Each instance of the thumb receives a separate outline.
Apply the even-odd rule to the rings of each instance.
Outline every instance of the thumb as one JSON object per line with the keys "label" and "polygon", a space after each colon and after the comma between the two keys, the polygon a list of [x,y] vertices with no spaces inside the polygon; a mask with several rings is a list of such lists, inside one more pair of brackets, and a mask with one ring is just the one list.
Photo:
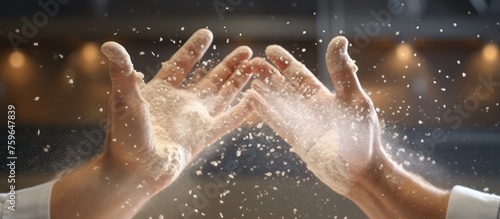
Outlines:
{"label": "thumb", "polygon": [[333,39],[328,46],[326,57],[327,66],[334,86],[337,97],[342,100],[348,102],[354,98],[354,97],[358,96],[364,92],[360,84],[356,75],[358,68],[353,60],[349,56],[347,51],[348,47],[348,40],[344,37],[340,36]]}
{"label": "thumb", "polygon": [[123,46],[115,42],[110,41],[103,44],[101,48],[102,53],[109,59],[109,69],[113,90],[118,89],[126,89],[126,85],[133,81],[133,77],[129,77],[133,71],[133,65],[129,55]]}
{"label": "thumb", "polygon": [[110,145],[107,149],[110,153],[119,158],[131,161],[136,161],[134,156],[141,147],[135,148],[135,145],[141,145],[147,141],[144,136],[150,131],[147,126],[148,111],[145,107],[145,102],[140,93],[139,79],[143,84],[142,79],[138,78],[139,73],[135,72],[129,55],[123,46],[115,42],[107,42],[102,45],[101,50],[104,55],[109,59],[109,72],[111,79],[111,83],[112,89],[110,101],[108,103],[108,121],[106,140],[106,145]]}

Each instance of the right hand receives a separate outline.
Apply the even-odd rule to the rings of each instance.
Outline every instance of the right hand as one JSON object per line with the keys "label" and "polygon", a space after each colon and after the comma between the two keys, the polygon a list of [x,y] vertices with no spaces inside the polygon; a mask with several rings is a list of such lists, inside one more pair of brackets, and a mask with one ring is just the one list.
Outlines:
{"label": "right hand", "polygon": [[126,174],[136,174],[148,181],[155,193],[172,183],[191,159],[198,154],[201,150],[240,125],[251,111],[249,107],[241,103],[230,108],[232,102],[251,77],[250,68],[248,61],[252,55],[251,49],[247,47],[239,47],[230,54],[211,71],[191,86],[181,86],[193,66],[203,55],[209,47],[213,37],[210,31],[203,29],[198,31],[168,60],[163,65],[161,69],[152,81],[145,84],[139,73],[134,71],[130,57],[124,48],[119,44],[112,42],[105,43],[102,47],[102,51],[110,60],[110,72],[112,83],[112,92],[109,104],[108,127],[105,145],[104,157],[120,169],[127,170]]}
{"label": "right hand", "polygon": [[247,96],[258,114],[285,140],[290,144],[298,155],[306,164],[309,170],[327,185],[341,195],[345,195],[362,180],[369,175],[370,168],[374,165],[374,150],[380,149],[378,120],[374,107],[369,97],[363,90],[356,75],[357,67],[347,53],[348,40],[343,37],[336,37],[329,44],[326,57],[328,67],[335,89],[335,93],[331,92],[301,63],[294,58],[291,54],[281,47],[275,45],[267,47],[266,54],[272,65],[260,57],[250,61],[259,78],[252,83],[253,89],[249,91]]}

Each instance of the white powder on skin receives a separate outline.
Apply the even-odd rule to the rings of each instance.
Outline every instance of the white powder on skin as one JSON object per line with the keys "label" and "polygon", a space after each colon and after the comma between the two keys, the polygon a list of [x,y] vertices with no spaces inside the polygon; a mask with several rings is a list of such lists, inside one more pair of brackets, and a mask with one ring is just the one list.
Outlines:
{"label": "white powder on skin", "polygon": [[187,147],[186,149],[193,151],[206,142],[206,136],[212,125],[212,118],[209,113],[202,100],[192,93],[188,91],[174,88],[167,82],[162,80],[153,80],[146,86],[141,86],[141,93],[143,97],[149,104],[149,110],[151,114],[153,126],[158,132],[155,131],[155,139],[164,142],[174,142]]}
{"label": "white powder on skin", "polygon": [[141,86],[141,94],[148,103],[148,107],[151,117],[151,124],[153,128],[155,147],[154,159],[151,160],[150,169],[153,175],[170,174],[175,175],[179,173],[183,168],[191,160],[192,154],[198,151],[207,144],[207,134],[211,130],[213,123],[213,119],[210,115],[202,100],[192,93],[188,91],[174,88],[167,82],[163,80],[154,80],[146,85]]}
{"label": "white powder on skin", "polygon": [[143,74],[134,70],[129,56],[125,49],[120,44],[113,42],[108,42],[103,44],[101,50],[107,56],[109,60],[116,63],[123,69],[122,73],[127,76],[132,75],[140,87],[141,96],[146,100],[150,116],[151,125],[153,132],[153,136],[154,148],[149,155],[149,159],[145,163],[145,168],[155,178],[165,175],[177,176],[191,159],[192,155],[203,148],[207,143],[206,137],[213,125],[213,119],[210,115],[202,99],[191,92],[173,87],[167,81],[161,80],[153,80],[146,85],[143,80],[144,76]]}
{"label": "white powder on skin", "polygon": [[348,166],[346,166],[347,162],[339,155],[339,145],[340,140],[338,136],[338,132],[334,130],[331,130],[318,140],[306,155],[302,157],[308,168],[317,178],[340,194],[347,194],[349,187]]}
{"label": "white powder on skin", "polygon": [[[345,71],[350,71],[355,73],[359,70],[354,60],[351,59],[348,53],[348,40],[342,36],[338,36],[333,39],[329,44],[326,56],[326,62],[328,63],[328,67],[331,74],[346,74]],[[360,86],[354,84],[346,84],[345,85],[346,81],[338,81],[341,83],[335,83],[335,91],[342,91],[346,88],[352,89],[352,86]],[[347,83],[352,82],[349,80],[347,80]],[[345,75],[339,78],[347,77]]]}
{"label": "white powder on skin", "polygon": [[[348,40],[342,36],[338,36],[331,41],[329,45],[326,58],[327,58],[327,63],[331,64],[333,72],[340,72],[345,70],[349,70],[353,72],[357,72],[358,68],[354,60],[351,59],[348,53]],[[340,64],[345,62],[345,65]],[[347,60],[344,62],[340,60]]]}
{"label": "white powder on skin", "polygon": [[[307,106],[298,99],[297,95],[288,93],[281,94],[273,93],[269,95],[273,101],[272,108],[281,114],[285,127],[291,132],[294,139],[286,139],[289,143],[293,144],[294,151],[306,164],[309,170],[324,183],[339,193],[344,194],[348,192],[350,183],[348,162],[342,157],[356,151],[354,144],[349,138],[359,131],[355,121],[350,115],[349,117],[346,109],[333,103],[326,106],[312,100]],[[299,107],[290,107],[292,106],[301,106]]]}
{"label": "white powder on skin", "polygon": [[126,51],[124,47],[119,44],[115,42],[107,42],[102,45],[101,50],[108,58],[111,61],[118,64],[122,69],[124,69],[122,73],[126,76],[128,76],[132,73],[133,69],[133,65],[130,58],[129,54]]}
{"label": "white powder on skin", "polygon": [[[349,192],[351,183],[351,176],[355,176],[360,173],[370,160],[372,151],[373,124],[368,120],[370,113],[364,108],[358,107],[354,104],[350,106],[345,105],[335,94],[317,93],[319,95],[311,96],[315,91],[306,85],[298,83],[304,79],[297,73],[297,77],[293,75],[286,82],[263,80],[268,86],[263,91],[259,92],[267,102],[267,110],[274,112],[269,113],[280,119],[271,118],[279,123],[276,128],[286,131],[286,141],[290,143],[297,154],[306,163],[309,170],[323,182],[340,194],[345,194]],[[326,58],[329,63],[329,71],[338,79],[340,83],[335,83],[335,90],[340,91],[352,92],[360,84],[353,84],[348,71],[356,72],[358,69],[354,61],[349,56],[347,52],[348,41],[343,37],[337,37],[330,43]],[[280,56],[283,52],[280,47],[271,46],[265,51],[268,55],[276,57],[281,60]],[[289,72],[297,72],[305,68],[301,63],[291,63],[287,67]],[[349,101],[355,96],[348,96],[343,98]]]}

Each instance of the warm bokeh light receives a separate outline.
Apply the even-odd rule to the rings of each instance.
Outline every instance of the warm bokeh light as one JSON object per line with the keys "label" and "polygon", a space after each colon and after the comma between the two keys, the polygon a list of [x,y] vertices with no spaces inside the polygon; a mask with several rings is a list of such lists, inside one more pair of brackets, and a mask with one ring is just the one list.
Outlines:
{"label": "warm bokeh light", "polygon": [[79,61],[83,71],[87,74],[90,75],[94,75],[96,72],[99,66],[99,62],[98,57],[100,53],[99,48],[97,44],[93,42],[88,42],[81,48],[80,53],[80,59]]}
{"label": "warm bokeh light", "polygon": [[25,64],[26,60],[24,54],[19,51],[15,51],[11,53],[9,57],[9,63],[12,67],[16,68],[20,68],[21,67]]}
{"label": "warm bokeh light", "polygon": [[498,46],[493,43],[489,43],[485,45],[482,51],[482,53],[483,59],[489,62],[493,62],[497,60],[499,55]]}
{"label": "warm bokeh light", "polygon": [[401,60],[404,61],[409,61],[412,55],[412,49],[409,45],[405,43],[401,43],[401,45],[400,43],[396,49],[396,57]]}
{"label": "warm bokeh light", "polygon": [[94,62],[98,59],[99,51],[97,44],[93,42],[89,42],[84,45],[81,51],[82,51],[82,58],[87,62]]}
{"label": "warm bokeh light", "polygon": [[28,86],[32,82],[33,68],[33,63],[30,57],[23,52],[18,50],[10,52],[6,58],[4,65],[0,65],[1,69],[0,70],[6,74],[2,74],[1,80],[5,80],[7,86],[13,86],[17,87],[24,86]]}

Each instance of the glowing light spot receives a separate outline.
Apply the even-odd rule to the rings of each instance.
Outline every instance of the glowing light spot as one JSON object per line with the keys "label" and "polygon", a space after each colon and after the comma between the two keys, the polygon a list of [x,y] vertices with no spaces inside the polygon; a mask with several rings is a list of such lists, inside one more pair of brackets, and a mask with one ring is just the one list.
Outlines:
{"label": "glowing light spot", "polygon": [[15,51],[11,53],[9,57],[9,63],[12,67],[16,68],[20,68],[21,67],[25,64],[26,60],[24,54],[19,51]]}
{"label": "glowing light spot", "polygon": [[86,44],[85,44],[82,49],[82,56],[85,61],[92,62],[93,62],[96,60],[97,60],[99,53],[99,49],[96,43],[91,42]]}
{"label": "glowing light spot", "polygon": [[482,53],[483,59],[484,59],[489,62],[493,62],[498,59],[499,53],[498,48],[495,44],[491,43],[489,43],[483,48]]}
{"label": "glowing light spot", "polygon": [[412,49],[408,44],[402,43],[396,48],[396,54],[397,58],[402,60],[404,61],[408,61],[411,57],[412,53]]}

